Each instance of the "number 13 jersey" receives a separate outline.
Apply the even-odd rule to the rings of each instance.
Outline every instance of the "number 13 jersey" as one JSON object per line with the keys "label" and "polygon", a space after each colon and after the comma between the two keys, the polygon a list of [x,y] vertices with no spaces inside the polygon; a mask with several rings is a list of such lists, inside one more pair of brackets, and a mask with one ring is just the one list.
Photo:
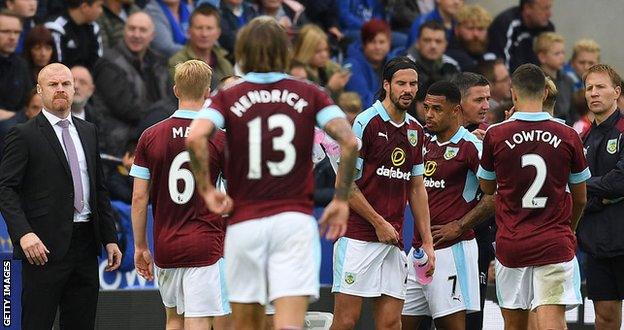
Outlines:
{"label": "number 13 jersey", "polygon": [[498,187],[495,203],[497,231],[496,238],[496,257],[504,266],[513,268],[551,264],[570,261],[574,256],[576,247],[575,235],[571,229],[572,200],[568,190],[568,184],[576,184],[586,181],[590,176],[581,141],[577,133],[571,128],[553,119],[548,113],[542,112],[538,113],[516,112],[509,120],[489,127],[484,138],[482,155],[478,176],[483,179],[496,181]]}
{"label": "number 13 jersey", "polygon": [[325,91],[311,83],[296,79],[282,73],[249,73],[240,80],[213,95],[208,108],[199,113],[198,118],[207,119],[213,122],[216,126],[225,128],[227,139],[227,155],[225,175],[228,180],[228,194],[234,199],[234,209],[228,220],[228,224],[265,217],[288,211],[312,214],[313,200],[312,152],[315,124],[322,128],[332,119],[345,116],[343,112],[336,106]]}

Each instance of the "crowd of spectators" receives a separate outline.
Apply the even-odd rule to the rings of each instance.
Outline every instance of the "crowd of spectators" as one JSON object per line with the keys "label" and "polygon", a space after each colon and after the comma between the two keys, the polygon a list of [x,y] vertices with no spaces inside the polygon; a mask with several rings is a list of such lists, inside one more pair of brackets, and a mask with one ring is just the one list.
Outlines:
{"label": "crowd of spectators", "polygon": [[[406,55],[416,62],[419,69],[419,89],[417,105],[411,111],[416,118],[422,119],[421,107],[427,87],[436,81],[451,80],[460,72],[475,72],[485,75],[490,85],[486,120],[490,124],[504,119],[504,112],[510,108],[510,73],[521,63],[534,63],[540,66],[556,85],[558,93],[554,114],[582,132],[590,123],[582,90],[582,73],[600,60],[600,46],[590,38],[575,42],[573,53],[568,62],[564,50],[566,40],[558,33],[550,20],[553,0],[524,0],[495,17],[479,4],[467,4],[461,0],[174,0],[0,0],[0,145],[9,127],[33,117],[40,102],[34,90],[39,70],[47,64],[59,61],[72,68],[78,82],[73,114],[97,124],[100,134],[100,147],[106,159],[119,161],[107,172],[116,173],[120,162],[128,153],[128,143],[137,139],[145,128],[171,114],[175,109],[172,87],[172,67],[191,58],[203,60],[213,68],[213,90],[223,79],[240,73],[233,50],[237,31],[254,17],[261,15],[273,16],[288,32],[292,40],[292,74],[325,87],[337,103],[349,104],[349,112],[353,114],[372,105],[380,86],[380,70],[389,59],[399,55]],[[318,198],[318,205],[324,204],[323,198]]]}

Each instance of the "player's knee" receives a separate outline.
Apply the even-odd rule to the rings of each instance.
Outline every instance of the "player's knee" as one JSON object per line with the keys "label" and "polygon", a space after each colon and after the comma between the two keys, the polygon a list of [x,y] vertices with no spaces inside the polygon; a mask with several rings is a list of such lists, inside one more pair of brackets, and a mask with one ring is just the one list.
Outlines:
{"label": "player's knee", "polygon": [[400,329],[401,327],[401,316],[399,315],[390,315],[386,314],[381,317],[375,322],[376,324],[376,328],[379,329]]}
{"label": "player's knee", "polygon": [[617,327],[618,326],[619,318],[617,317],[617,313],[611,313],[610,311],[606,310],[596,310],[596,325],[600,327],[600,328],[604,328],[608,329]]}
{"label": "player's knee", "polygon": [[335,314],[334,317],[331,328],[333,330],[341,330],[354,329],[359,318],[359,313],[341,313],[339,314]]}

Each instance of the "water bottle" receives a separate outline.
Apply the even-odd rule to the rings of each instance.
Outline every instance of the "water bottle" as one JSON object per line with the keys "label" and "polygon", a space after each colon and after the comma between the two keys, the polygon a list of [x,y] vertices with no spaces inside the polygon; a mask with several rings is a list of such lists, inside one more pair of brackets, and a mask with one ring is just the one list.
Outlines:
{"label": "water bottle", "polygon": [[426,285],[432,282],[432,277],[427,276],[426,274],[432,266],[428,262],[428,256],[422,248],[418,248],[413,251],[413,263],[415,271],[416,277],[417,282],[422,285]]}

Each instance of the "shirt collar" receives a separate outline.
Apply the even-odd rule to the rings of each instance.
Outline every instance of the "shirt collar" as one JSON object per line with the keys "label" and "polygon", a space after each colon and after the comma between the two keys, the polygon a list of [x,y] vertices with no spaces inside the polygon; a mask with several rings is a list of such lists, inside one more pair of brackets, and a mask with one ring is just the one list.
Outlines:
{"label": "shirt collar", "polygon": [[552,119],[552,117],[549,113],[545,112],[524,112],[516,111],[510,118],[510,119],[514,119],[526,121],[531,121],[535,122],[538,121],[542,121]]}
{"label": "shirt collar", "polygon": [[597,127],[609,127],[614,126],[616,122],[620,115],[620,111],[617,107],[613,114],[610,115],[606,120],[599,124],[598,125],[595,119],[592,122],[592,127],[596,128]]}
{"label": "shirt collar", "polygon": [[62,120],[68,120],[70,124],[70,127],[74,125],[71,114],[68,115],[67,118],[60,118],[47,111],[44,107],[42,111],[43,114],[53,127],[57,124]]}
{"label": "shirt collar", "polygon": [[[386,122],[390,121],[392,119],[391,118],[381,101],[377,100],[372,106],[378,113],[382,119]],[[408,125],[411,121],[411,116],[407,113],[406,112],[405,117],[403,123],[408,123]]]}
{"label": "shirt collar", "polygon": [[273,83],[288,77],[288,75],[284,73],[280,72],[269,72],[265,73],[253,72],[249,72],[243,76],[243,79],[250,82],[259,84],[266,83]]}
{"label": "shirt collar", "polygon": [[180,109],[178,110],[177,110],[169,117],[173,118],[190,119],[195,119],[196,115],[197,115],[197,111]]}
{"label": "shirt collar", "polygon": [[[452,136],[448,142],[455,144],[459,143],[459,141],[463,138],[465,134],[469,133],[469,131],[465,128],[463,126],[459,126],[459,128],[456,133]],[[433,136],[430,141],[437,141],[437,135],[433,135]]]}

